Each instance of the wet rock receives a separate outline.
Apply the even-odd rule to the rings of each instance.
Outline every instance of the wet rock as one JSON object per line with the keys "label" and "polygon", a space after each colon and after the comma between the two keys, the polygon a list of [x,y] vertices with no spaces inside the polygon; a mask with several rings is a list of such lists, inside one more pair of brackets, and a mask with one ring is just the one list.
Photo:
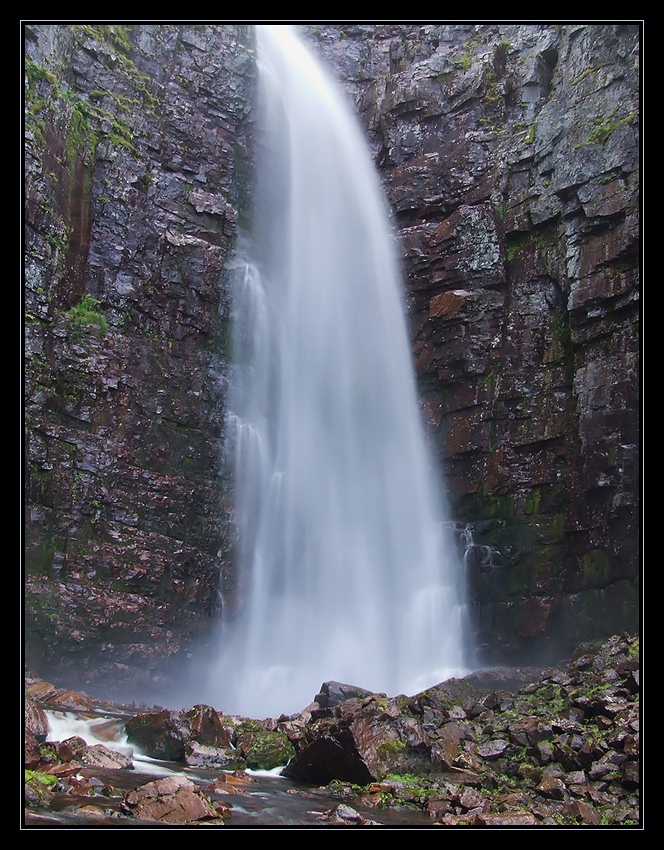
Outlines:
{"label": "wet rock", "polygon": [[335,779],[359,785],[366,785],[375,779],[360,754],[349,730],[332,727],[321,735],[315,730],[313,740],[300,748],[282,772],[284,776],[297,780],[318,785],[324,785]]}
{"label": "wet rock", "polygon": [[567,789],[562,779],[558,776],[545,773],[537,787],[537,791],[544,796],[551,799],[560,800],[565,799]]}
{"label": "wet rock", "polygon": [[[519,820],[524,811],[530,811],[537,823],[593,823],[598,812],[605,823],[617,817],[613,808],[608,815],[606,807],[618,798],[625,800],[630,788],[638,786],[638,763],[631,753],[638,754],[638,736],[629,725],[639,697],[626,690],[620,698],[628,701],[628,707],[608,717],[578,710],[578,704],[596,697],[607,682],[619,689],[632,672],[626,667],[620,674],[611,664],[628,642],[624,639],[598,645],[586,662],[573,661],[570,666],[541,671],[541,678],[519,688],[515,693],[480,690],[454,680],[409,698],[348,700],[335,707],[335,717],[312,718],[297,729],[297,753],[285,773],[312,782],[327,782],[330,777],[360,784],[370,783],[362,798],[366,805],[381,806],[390,800],[414,802],[442,823],[480,823],[480,814],[499,815],[496,806],[503,806]],[[406,774],[407,763],[420,784],[397,780]],[[507,794],[506,777],[521,790]],[[597,727],[601,717],[609,724],[604,732]],[[591,807],[569,806],[575,801]],[[473,707],[479,704],[483,708],[478,714]]]}
{"label": "wet rock", "polygon": [[322,815],[321,819],[329,823],[336,824],[344,824],[354,826],[361,826],[380,825],[375,821],[369,820],[351,807],[342,803]]}
{"label": "wet rock", "polygon": [[638,762],[634,761],[626,761],[621,767],[621,778],[623,785],[627,788],[637,788],[640,784],[640,767]]}
{"label": "wet rock", "polygon": [[594,825],[599,825],[602,821],[602,814],[594,806],[581,800],[575,800],[565,806],[563,811],[566,816],[580,823]]}
{"label": "wet rock", "polygon": [[188,723],[183,718],[181,713],[165,709],[158,712],[143,712],[127,720],[126,725],[128,740],[139,747],[144,752],[151,757],[169,761],[183,760],[185,753],[185,744],[191,735]]}
{"label": "wet rock", "polygon": [[24,701],[24,717],[25,727],[34,737],[40,741],[44,741],[48,733],[48,719],[44,710],[33,700],[27,697]]}
{"label": "wet rock", "polygon": [[29,769],[35,769],[40,763],[41,756],[39,743],[35,736],[26,728],[24,735],[24,766]]}
{"label": "wet rock", "polygon": [[58,691],[56,687],[50,683],[42,680],[39,680],[26,683],[25,690],[25,694],[26,700],[36,700],[42,702],[47,702],[58,695]]}
{"label": "wet rock", "polygon": [[102,744],[88,745],[82,737],[72,736],[59,743],[57,747],[58,758],[64,763],[75,762],[80,766],[92,767],[108,769],[133,769],[132,759],[118,752],[111,750]]}
{"label": "wet rock", "polygon": [[333,708],[348,699],[355,698],[363,699],[371,695],[370,691],[355,686],[333,681],[323,683],[319,693],[315,696],[315,701],[322,709]]}
{"label": "wet rock", "polygon": [[85,694],[79,692],[66,690],[58,693],[49,701],[63,709],[71,709],[79,711],[90,711],[93,707],[93,701]]}
{"label": "wet rock", "polygon": [[211,782],[207,789],[209,793],[230,794],[245,793],[249,793],[251,786],[255,781],[250,775],[240,771],[234,771],[236,772],[223,774]]}
{"label": "wet rock", "polygon": [[257,725],[255,728],[244,731],[238,731],[237,742],[237,747],[249,768],[269,770],[282,765],[286,765],[294,754],[294,750],[286,735],[281,732],[266,730]]}
{"label": "wet rock", "polygon": [[[240,186],[249,180],[244,122],[252,101],[249,92],[255,69],[245,27],[205,27],[192,42],[192,27],[172,26],[115,28],[47,24],[34,26],[25,42],[27,75],[26,180],[27,254],[27,410],[26,458],[29,471],[26,541],[26,654],[38,664],[47,663],[72,687],[127,684],[153,690],[179,675],[178,660],[210,631],[218,604],[219,564],[224,563],[226,589],[232,590],[233,534],[227,480],[219,461],[224,405],[225,353],[217,363],[212,353],[224,348],[212,340],[228,319],[222,273],[237,231]],[[86,297],[96,306],[79,322],[70,311]],[[49,76],[30,73],[49,66]],[[112,40],[123,33],[121,50]],[[85,129],[77,122],[85,111]]]}
{"label": "wet rock", "polygon": [[[293,758],[283,773],[319,785],[330,783],[327,791],[352,807],[391,808],[412,807],[440,825],[496,825],[522,822],[526,811],[539,825],[586,824],[639,822],[639,694],[622,687],[633,671],[620,660],[632,640],[624,637],[597,645],[589,655],[591,662],[546,670],[541,679],[520,688],[514,693],[487,691],[453,681],[410,697],[384,698],[376,694],[344,700],[322,717],[311,711],[286,719],[256,722],[241,718],[217,717],[237,748],[230,753],[266,749],[275,736],[286,740],[290,731]],[[107,752],[88,747],[82,739],[74,737],[62,742],[41,745],[37,770],[73,796],[100,790],[107,783],[93,776],[99,762],[92,757]],[[609,687],[611,696],[626,700],[626,706],[614,716],[575,712],[573,704],[605,693]],[[230,751],[201,744],[189,737],[184,742],[185,758],[216,769]],[[250,788],[251,780],[242,775],[225,774],[209,785],[209,794],[235,794]],[[191,734],[191,725],[201,737],[204,723],[191,723],[192,717],[212,719],[210,712],[197,709],[175,713],[184,737]],[[36,792],[33,782],[25,793],[33,808],[39,808]],[[138,713],[158,718],[162,711]],[[609,727],[597,728],[601,717]],[[32,741],[33,760],[38,757]]]}
{"label": "wet rock", "polygon": [[181,776],[170,776],[142,786],[126,795],[125,800],[126,811],[138,819],[166,824],[185,824],[201,821],[222,821],[222,815],[216,810],[208,797],[190,780]]}
{"label": "wet rock", "polygon": [[475,823],[481,826],[505,826],[509,827],[518,826],[533,826],[538,824],[537,818],[532,814],[528,812],[506,812],[504,813],[484,813],[478,814]]}
{"label": "wet rock", "polygon": [[200,744],[215,747],[228,748],[231,743],[231,733],[228,726],[224,724],[222,718],[213,707],[205,705],[198,705],[182,714],[183,719],[187,721],[189,725],[191,738]]}
{"label": "wet rock", "polygon": [[487,742],[479,746],[477,751],[479,755],[484,759],[490,760],[499,758],[507,752],[510,746],[509,741],[498,738]]}
{"label": "wet rock", "polygon": [[215,747],[198,743],[197,741],[187,741],[184,748],[184,761],[188,766],[208,769],[233,770],[244,767],[247,763],[246,759],[236,750],[229,748]]}
{"label": "wet rock", "polygon": [[450,722],[443,725],[438,732],[435,740],[432,744],[432,759],[435,765],[440,764],[441,769],[453,767],[461,751],[461,742],[466,736],[466,728],[459,723]]}

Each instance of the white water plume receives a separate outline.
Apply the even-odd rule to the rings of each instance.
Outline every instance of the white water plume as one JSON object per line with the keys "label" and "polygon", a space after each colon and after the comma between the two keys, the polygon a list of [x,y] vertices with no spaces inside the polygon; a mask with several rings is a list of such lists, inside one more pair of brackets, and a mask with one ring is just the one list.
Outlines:
{"label": "white water plume", "polygon": [[463,669],[463,592],[457,555],[445,523],[445,512],[420,423],[393,236],[380,184],[361,132],[335,83],[288,26],[257,26],[261,137],[255,199],[256,219],[251,261],[238,272],[234,301],[236,358],[232,404],[236,451],[236,506],[241,542],[238,618],[223,632],[221,657],[211,676],[214,704],[224,711],[260,717],[299,711],[312,700],[323,680],[336,680],[387,693],[415,692]]}

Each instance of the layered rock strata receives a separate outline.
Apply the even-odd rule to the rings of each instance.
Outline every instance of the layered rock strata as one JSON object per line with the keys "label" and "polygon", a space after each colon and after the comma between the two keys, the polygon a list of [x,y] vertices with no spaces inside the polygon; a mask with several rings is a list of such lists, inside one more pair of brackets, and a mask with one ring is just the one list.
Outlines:
{"label": "layered rock strata", "polygon": [[75,682],[101,677],[120,682],[168,676],[171,660],[182,657],[208,632],[219,610],[219,576],[232,585],[233,526],[222,452],[225,383],[228,359],[228,300],[223,280],[237,232],[247,179],[248,143],[243,131],[252,100],[254,62],[247,26],[149,26],[27,25],[25,32],[25,372],[26,446],[26,645],[28,662]]}

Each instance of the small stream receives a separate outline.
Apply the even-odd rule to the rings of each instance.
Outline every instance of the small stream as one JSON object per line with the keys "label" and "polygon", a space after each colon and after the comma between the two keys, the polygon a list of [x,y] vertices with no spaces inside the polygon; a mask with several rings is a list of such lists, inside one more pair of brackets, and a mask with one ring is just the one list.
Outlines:
{"label": "small stream", "polygon": [[[80,776],[97,784],[111,786],[125,793],[139,786],[175,773],[186,776],[202,788],[212,800],[220,800],[231,806],[231,816],[224,824],[224,828],[277,828],[292,827],[329,828],[338,825],[327,822],[325,814],[343,801],[368,819],[386,827],[431,826],[430,820],[422,813],[415,811],[380,810],[360,807],[352,801],[339,799],[323,789],[301,785],[280,775],[280,768],[270,771],[245,771],[252,780],[246,789],[234,794],[223,794],[207,791],[209,784],[220,776],[221,771],[191,768],[179,763],[160,761],[144,755],[128,742],[122,717],[48,711],[50,730],[47,741],[62,741],[76,734],[91,745],[100,743],[133,759],[133,770],[113,770],[98,768],[80,768]],[[29,827],[78,828],[143,828],[162,829],[175,827],[120,817],[123,796],[103,798],[103,809],[119,814],[94,814],[82,808],[99,803],[99,798],[68,793],[55,793],[47,810],[26,810],[25,825]],[[211,822],[176,828],[217,828],[223,824]]]}

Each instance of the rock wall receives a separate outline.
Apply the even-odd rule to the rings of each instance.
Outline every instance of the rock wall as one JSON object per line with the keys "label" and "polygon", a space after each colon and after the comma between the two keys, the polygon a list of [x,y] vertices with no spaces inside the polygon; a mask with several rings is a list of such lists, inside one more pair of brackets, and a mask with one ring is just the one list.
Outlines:
{"label": "rock wall", "polygon": [[637,24],[557,25],[309,26],[308,35],[345,80],[362,118],[392,206],[401,244],[415,359],[426,421],[446,475],[453,517],[473,534],[467,569],[481,659],[553,657],[582,639],[637,627],[639,559],[639,28]]}
{"label": "rock wall", "polygon": [[222,281],[245,202],[249,148],[245,132],[255,74],[250,29],[242,26],[143,26],[27,25],[25,32],[25,207],[26,613],[26,661],[68,680],[154,681],[208,633],[219,606],[219,574],[232,584],[233,537],[228,486],[221,461],[228,309]]}
{"label": "rock wall", "polygon": [[[636,627],[638,621],[639,533],[639,27],[635,24],[564,25],[416,25],[304,26],[315,49],[334,66],[355,101],[385,185],[399,236],[423,414],[446,477],[453,517],[470,541],[467,562],[481,660],[554,656],[582,639]],[[27,25],[25,29],[25,307],[26,661],[65,683],[158,681],[208,633],[219,608],[218,579],[227,595],[232,594],[234,533],[222,434],[229,309],[224,277],[246,208],[251,158],[251,110],[254,70],[250,28],[239,25]]]}

